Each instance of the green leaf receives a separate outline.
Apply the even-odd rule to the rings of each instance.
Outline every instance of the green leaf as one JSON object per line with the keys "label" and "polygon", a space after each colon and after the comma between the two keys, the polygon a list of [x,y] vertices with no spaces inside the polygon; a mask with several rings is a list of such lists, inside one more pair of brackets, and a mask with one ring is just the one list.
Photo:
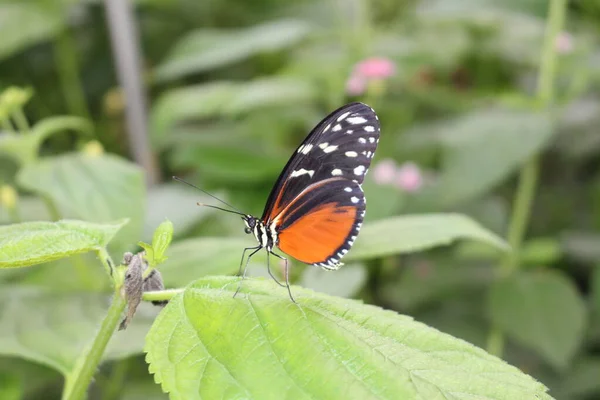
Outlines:
{"label": "green leaf", "polygon": [[[246,82],[213,82],[180,88],[168,91],[157,100],[151,111],[150,120],[150,132],[153,144],[161,148],[177,143],[176,139],[170,136],[174,127],[185,122],[221,117],[231,118],[254,110],[261,107],[274,106],[282,107],[291,104],[297,107],[300,103],[306,103],[315,99],[316,89],[306,80],[295,78],[274,76]],[[231,136],[231,131],[226,131],[220,138],[225,138]]]}
{"label": "green leaf", "polygon": [[56,9],[39,5],[32,2],[5,2],[0,5],[0,35],[3,39],[0,43],[0,59],[6,58],[33,45],[44,42],[50,41],[64,26],[64,21],[60,12]]}
{"label": "green leaf", "polygon": [[0,226],[0,268],[21,267],[43,263],[67,257],[76,254],[83,253],[104,248],[128,221],[124,220],[111,224],[99,224],[81,221],[69,220],[63,220],[56,222],[30,222],[5,226]]}
{"label": "green leaf", "polygon": [[312,266],[307,266],[303,272],[300,281],[300,286],[323,293],[334,296],[350,298],[356,294],[364,285],[367,279],[367,272],[364,265],[360,264],[345,265],[334,273],[324,269]]}
{"label": "green leaf", "polygon": [[162,64],[158,66],[155,72],[155,77],[158,82],[167,81],[180,78],[190,74],[204,72],[229,65],[243,60],[256,54],[276,51],[294,45],[308,35],[311,30],[309,25],[303,21],[289,19],[270,22],[249,28],[228,31],[224,30],[206,29],[194,31],[182,38],[175,46],[172,52]]}
{"label": "green leaf", "polygon": [[458,399],[492,398],[497,399],[551,399],[544,386],[517,369],[473,346],[401,315],[355,301],[332,297],[296,287],[291,287],[299,304],[291,303],[286,290],[267,280],[246,280],[239,295],[233,298],[238,279],[225,277],[210,277],[198,281],[174,298],[157,319],[146,338],[147,361],[156,380],[173,399],[227,398],[270,399],[292,398],[297,399],[431,399],[435,398]]}
{"label": "green leaf", "polygon": [[109,247],[112,253],[120,254],[129,249],[139,240],[144,220],[145,184],[142,170],[134,164],[112,155],[92,156],[81,154],[69,154],[54,158],[48,158],[22,169],[16,177],[22,187],[49,198],[56,205],[61,216],[65,218],[75,218],[95,222],[105,222],[129,217],[130,223],[121,230]]}
{"label": "green leaf", "polygon": [[491,287],[489,310],[493,323],[509,335],[509,337],[535,351],[556,369],[563,369],[568,366],[581,343],[587,318],[585,305],[573,283],[558,271],[547,270],[536,272],[519,272],[499,281]]}
{"label": "green leaf", "polygon": [[22,384],[20,380],[17,376],[10,374],[6,374],[0,373],[0,399],[5,400],[18,400],[22,399],[23,395],[23,391]]}
{"label": "green leaf", "polygon": [[[426,143],[439,143],[443,148],[441,175],[437,185],[422,195],[431,198],[444,207],[449,207],[474,198],[483,194],[505,180],[533,155],[541,151],[549,142],[555,132],[553,127],[550,113],[539,113],[493,109],[476,111],[464,116],[423,128],[411,135],[410,139]],[[502,158],[496,155],[502,153]]]}
{"label": "green leaf", "polygon": [[358,260],[381,257],[394,254],[409,253],[425,250],[436,246],[447,245],[458,239],[470,239],[480,241],[504,250],[508,250],[508,245],[499,237],[487,230],[471,219],[465,216],[457,214],[422,214],[396,217],[365,224],[355,244],[344,260]]}
{"label": "green leaf", "polygon": [[558,390],[555,392],[560,393],[562,399],[569,399],[588,398],[586,399],[596,398],[600,392],[600,383],[598,379],[600,375],[600,358],[596,357],[589,357],[577,361],[559,383]]}
{"label": "green leaf", "polygon": [[[53,291],[43,291],[39,288],[11,287],[2,287],[0,291],[0,355],[18,357],[46,365],[66,375],[74,368],[76,361],[83,350],[93,339],[109,305],[110,295],[91,293],[57,293]],[[141,353],[144,337],[160,309],[144,302],[140,307],[127,330],[116,333],[112,339],[104,356],[105,360],[120,359]]]}
{"label": "green leaf", "polygon": [[168,219],[158,226],[154,233],[152,243],[151,245],[141,242],[137,243],[146,251],[146,258],[150,266],[154,267],[166,261],[167,257],[164,255],[171,242],[173,235],[173,225]]}

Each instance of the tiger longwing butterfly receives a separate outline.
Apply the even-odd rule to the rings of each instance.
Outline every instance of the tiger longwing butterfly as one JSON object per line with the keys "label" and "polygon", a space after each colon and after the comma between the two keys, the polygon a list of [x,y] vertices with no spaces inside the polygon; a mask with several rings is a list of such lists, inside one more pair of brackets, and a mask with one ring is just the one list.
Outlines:
{"label": "tiger longwing butterfly", "polygon": [[343,265],[340,261],[352,246],[358,235],[365,215],[366,201],[361,185],[367,172],[379,141],[380,127],[378,117],[372,108],[359,102],[353,102],[333,111],[314,128],[290,159],[277,180],[268,198],[262,217],[258,218],[251,215],[240,213],[246,225],[245,232],[254,234],[259,246],[244,249],[240,266],[240,274],[246,250],[254,250],[248,256],[243,272],[244,278],[249,260],[255,253],[264,248],[267,252],[285,261],[284,273],[286,285],[282,284],[272,275],[267,257],[268,272],[279,285],[287,287],[291,300],[295,301],[290,291],[287,259],[273,252],[275,246],[285,253],[300,261],[334,271]]}

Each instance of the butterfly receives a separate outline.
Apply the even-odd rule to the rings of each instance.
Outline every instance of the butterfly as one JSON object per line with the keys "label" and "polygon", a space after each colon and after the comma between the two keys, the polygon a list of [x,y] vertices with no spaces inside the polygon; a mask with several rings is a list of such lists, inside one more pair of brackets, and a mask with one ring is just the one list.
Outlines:
{"label": "butterfly", "polygon": [[[270,276],[281,286],[287,287],[290,298],[295,302],[289,284],[288,259],[272,251],[276,248],[299,261],[321,267],[327,270],[335,270],[342,266],[341,260],[350,249],[358,235],[365,216],[366,200],[361,185],[364,180],[378,144],[380,133],[380,123],[374,110],[366,104],[355,102],[343,106],[329,114],[313,129],[291,157],[275,183],[268,198],[262,217],[258,218],[249,214],[223,209],[222,210],[240,214],[245,224],[245,233],[255,235],[257,246],[244,249],[240,266],[241,275],[244,257],[246,261],[242,276],[243,281],[251,257],[262,249],[284,261],[285,286],[272,275],[267,256],[267,266]],[[244,255],[251,250],[247,259]]]}

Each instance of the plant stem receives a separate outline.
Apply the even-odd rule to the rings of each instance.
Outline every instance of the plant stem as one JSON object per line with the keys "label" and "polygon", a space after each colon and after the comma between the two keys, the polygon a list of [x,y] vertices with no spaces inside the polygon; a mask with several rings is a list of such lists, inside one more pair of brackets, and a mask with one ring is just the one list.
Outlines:
{"label": "plant stem", "polygon": [[146,292],[143,293],[142,298],[145,301],[159,301],[170,300],[178,294],[183,293],[184,289],[168,289],[166,290]]}
{"label": "plant stem", "polygon": [[85,398],[89,385],[100,362],[110,339],[115,331],[120,320],[121,315],[126,305],[126,301],[121,297],[117,288],[114,294],[111,305],[91,346],[83,361],[82,367],[74,371],[78,374],[72,377],[73,381],[72,388],[66,400],[81,400]]}
{"label": "plant stem", "polygon": [[69,114],[79,116],[90,120],[90,114],[87,105],[82,83],[79,74],[79,68],[76,56],[77,50],[70,32],[66,30],[57,37],[54,44],[55,52],[55,60],[60,82]]}
{"label": "plant stem", "polygon": [[[500,277],[504,277],[518,269],[519,265],[519,257],[523,240],[529,221],[531,208],[536,189],[539,172],[539,161],[536,154],[528,161],[520,171],[519,180],[508,231],[508,241],[512,248],[512,252],[506,255],[500,264],[498,270]],[[557,58],[555,42],[558,33],[562,30],[566,14],[566,0],[551,0],[549,5],[548,20],[546,27],[544,43],[541,56],[540,72],[538,78],[537,99],[541,108],[549,108],[552,104],[554,96],[554,85],[557,63]],[[490,353],[498,356],[502,355],[504,344],[504,335],[498,327],[493,327],[488,337],[487,349]]]}
{"label": "plant stem", "polygon": [[22,109],[20,107],[19,109],[15,110],[12,116],[14,120],[15,124],[20,132],[21,133],[29,133],[30,129],[30,126],[24,113]]}

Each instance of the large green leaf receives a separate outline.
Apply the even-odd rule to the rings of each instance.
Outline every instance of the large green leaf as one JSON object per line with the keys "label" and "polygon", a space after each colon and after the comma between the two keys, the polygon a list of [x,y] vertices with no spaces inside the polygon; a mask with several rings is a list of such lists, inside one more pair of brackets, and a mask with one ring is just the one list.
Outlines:
{"label": "large green leaf", "polygon": [[544,386],[517,369],[473,346],[401,315],[355,301],[332,297],[292,286],[298,304],[291,302],[285,289],[265,280],[247,280],[236,298],[232,296],[237,287],[237,278],[211,277],[198,281],[172,300],[155,322],[146,338],[145,349],[152,373],[172,399],[228,398],[269,399],[421,399],[551,399]]}
{"label": "large green leaf", "polygon": [[373,258],[394,254],[417,252],[438,246],[449,244],[458,239],[470,239],[480,241],[504,250],[508,248],[507,244],[499,237],[487,230],[471,219],[465,216],[457,214],[423,214],[394,217],[365,224],[355,244],[344,260],[353,260]]}
{"label": "large green leaf", "polygon": [[190,74],[203,72],[225,66],[245,59],[255,54],[274,51],[292,46],[305,37],[311,30],[309,25],[303,21],[289,19],[269,22],[255,27],[227,31],[223,30],[205,29],[192,32],[178,42],[171,53],[163,63],[156,68],[155,76],[158,81],[166,81],[176,79]]}
{"label": "large green leaf", "polygon": [[126,251],[139,240],[144,220],[145,183],[142,170],[134,164],[112,155],[92,156],[81,154],[69,154],[54,158],[48,158],[23,168],[17,176],[19,185],[52,200],[62,217],[73,218],[96,222],[105,222],[128,217],[131,222],[121,230],[109,247],[116,254]]}
{"label": "large green leaf", "polygon": [[[66,375],[73,369],[77,359],[86,346],[91,342],[109,306],[110,296],[102,294],[82,293],[63,294],[52,291],[44,291],[39,288],[5,287],[0,290],[0,355],[20,357],[49,366]],[[142,351],[143,339],[160,308],[147,304],[142,304],[127,330],[115,333],[104,356],[105,359],[118,359],[138,354]]]}
{"label": "large green leaf", "polygon": [[562,369],[568,366],[580,345],[586,323],[586,310],[585,305],[573,283],[562,274],[556,271],[549,270],[536,272],[531,271],[515,273],[493,285],[490,295],[490,315],[494,324],[500,328],[516,341],[536,351],[555,368]]}
{"label": "large green leaf", "polygon": [[[154,145],[162,148],[172,143],[176,143],[176,137],[172,137],[172,131],[175,126],[186,122],[206,120],[210,118],[223,117],[234,117],[247,113],[260,107],[293,105],[297,107],[302,103],[307,103],[313,100],[316,95],[315,87],[305,80],[295,78],[274,76],[252,80],[247,82],[213,82],[180,88],[168,91],[157,100],[151,111],[150,120],[150,126],[151,138]],[[226,137],[231,135],[231,128],[220,136]],[[247,126],[243,126],[243,130],[247,131]]]}
{"label": "large green leaf", "polygon": [[548,144],[554,133],[550,114],[543,112],[525,112],[499,109],[477,110],[465,116],[423,128],[408,135],[408,142],[423,145],[435,143],[443,147],[441,174],[437,185],[422,194],[439,205],[449,207],[481,195],[502,182],[521,166],[527,159],[539,152]]}
{"label": "large green leaf", "polygon": [[51,40],[65,26],[65,22],[59,10],[54,7],[45,7],[33,2],[4,2],[0,4],[0,35],[3,39],[0,43],[0,60],[33,45]]}
{"label": "large green leaf", "polygon": [[74,255],[104,248],[117,233],[127,222],[126,220],[111,224],[99,224],[73,220],[63,220],[56,222],[30,222],[4,226],[0,226],[0,268],[13,267],[21,267],[48,262]]}

